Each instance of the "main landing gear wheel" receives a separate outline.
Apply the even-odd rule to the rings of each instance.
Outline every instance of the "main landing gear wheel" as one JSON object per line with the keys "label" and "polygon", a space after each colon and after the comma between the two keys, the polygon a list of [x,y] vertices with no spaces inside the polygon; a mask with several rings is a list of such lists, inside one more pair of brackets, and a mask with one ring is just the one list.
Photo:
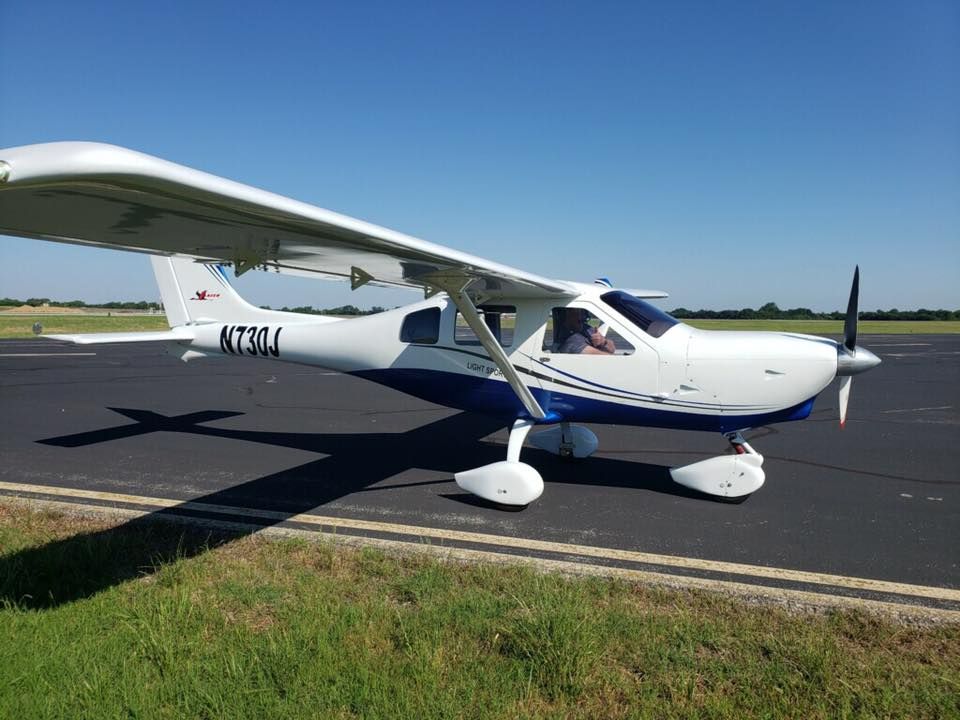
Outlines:
{"label": "main landing gear wheel", "polygon": [[715,457],[685,466],[671,469],[670,473],[673,480],[679,484],[706,494],[726,499],[745,498],[757,490],[764,484],[765,475],[762,469],[763,457],[752,448],[739,431],[725,435],[735,450],[735,454]]}
{"label": "main landing gear wheel", "polygon": [[460,488],[491,502],[512,506],[525,506],[538,498],[543,492],[544,484],[539,472],[531,466],[519,461],[520,453],[524,440],[536,421],[526,418],[522,418],[515,421],[510,432],[507,455],[505,460],[455,474],[455,481]]}

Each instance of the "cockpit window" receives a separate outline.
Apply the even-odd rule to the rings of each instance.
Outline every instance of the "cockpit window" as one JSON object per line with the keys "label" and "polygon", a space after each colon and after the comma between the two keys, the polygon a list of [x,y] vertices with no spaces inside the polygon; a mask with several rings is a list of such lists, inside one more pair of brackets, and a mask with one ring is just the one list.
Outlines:
{"label": "cockpit window", "polygon": [[660,309],[642,300],[623,291],[612,291],[601,296],[602,300],[615,309],[649,335],[655,338],[659,338],[679,321]]}
{"label": "cockpit window", "polygon": [[[516,322],[516,307],[501,305],[482,305],[477,307],[477,311],[498,342],[504,347],[512,346]],[[458,311],[456,315],[454,334],[454,340],[456,344],[465,345],[481,345],[480,340]]]}
{"label": "cockpit window", "polygon": [[574,307],[562,306],[553,308],[551,315],[546,324],[543,340],[542,351],[551,353],[601,355],[630,355],[635,351],[634,346],[606,323],[587,310]]}
{"label": "cockpit window", "polygon": [[420,344],[437,344],[439,337],[441,311],[439,307],[433,307],[410,313],[404,319],[401,327],[400,338],[401,342]]}

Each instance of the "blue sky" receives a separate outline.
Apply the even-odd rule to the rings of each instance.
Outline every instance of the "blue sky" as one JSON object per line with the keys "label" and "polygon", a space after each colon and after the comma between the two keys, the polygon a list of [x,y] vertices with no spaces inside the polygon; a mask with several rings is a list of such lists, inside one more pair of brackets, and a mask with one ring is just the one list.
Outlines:
{"label": "blue sky", "polygon": [[[0,147],[58,140],[96,140],[123,145],[551,277],[589,281],[602,274],[627,287],[655,287],[671,292],[666,307],[756,307],[767,301],[824,310],[844,307],[854,264],[862,265],[861,308],[960,307],[960,6],[956,2],[444,3],[45,2],[0,3]],[[89,300],[156,298],[148,261],[143,256],[0,237],[0,296]],[[417,299],[412,293],[365,288],[353,294],[342,284],[249,273],[236,283],[258,305],[398,304]]]}

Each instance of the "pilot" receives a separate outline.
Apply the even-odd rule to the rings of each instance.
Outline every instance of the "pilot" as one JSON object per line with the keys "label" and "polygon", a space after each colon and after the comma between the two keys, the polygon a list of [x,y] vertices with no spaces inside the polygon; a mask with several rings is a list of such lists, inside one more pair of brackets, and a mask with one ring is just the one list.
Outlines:
{"label": "pilot", "polygon": [[566,308],[560,312],[561,337],[564,337],[557,351],[561,353],[578,354],[613,354],[616,348],[614,342],[610,339],[606,338],[587,322],[587,313],[583,310],[576,308]]}

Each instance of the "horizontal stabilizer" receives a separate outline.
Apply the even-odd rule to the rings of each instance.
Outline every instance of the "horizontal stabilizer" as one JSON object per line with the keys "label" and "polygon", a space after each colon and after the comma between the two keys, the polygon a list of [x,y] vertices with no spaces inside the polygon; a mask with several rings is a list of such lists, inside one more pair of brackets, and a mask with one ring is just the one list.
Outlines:
{"label": "horizontal stabilizer", "polygon": [[119,343],[154,342],[187,341],[193,339],[193,334],[184,328],[177,328],[172,330],[162,331],[134,332],[116,332],[81,334],[59,334],[43,335],[40,337],[69,342],[81,345]]}

